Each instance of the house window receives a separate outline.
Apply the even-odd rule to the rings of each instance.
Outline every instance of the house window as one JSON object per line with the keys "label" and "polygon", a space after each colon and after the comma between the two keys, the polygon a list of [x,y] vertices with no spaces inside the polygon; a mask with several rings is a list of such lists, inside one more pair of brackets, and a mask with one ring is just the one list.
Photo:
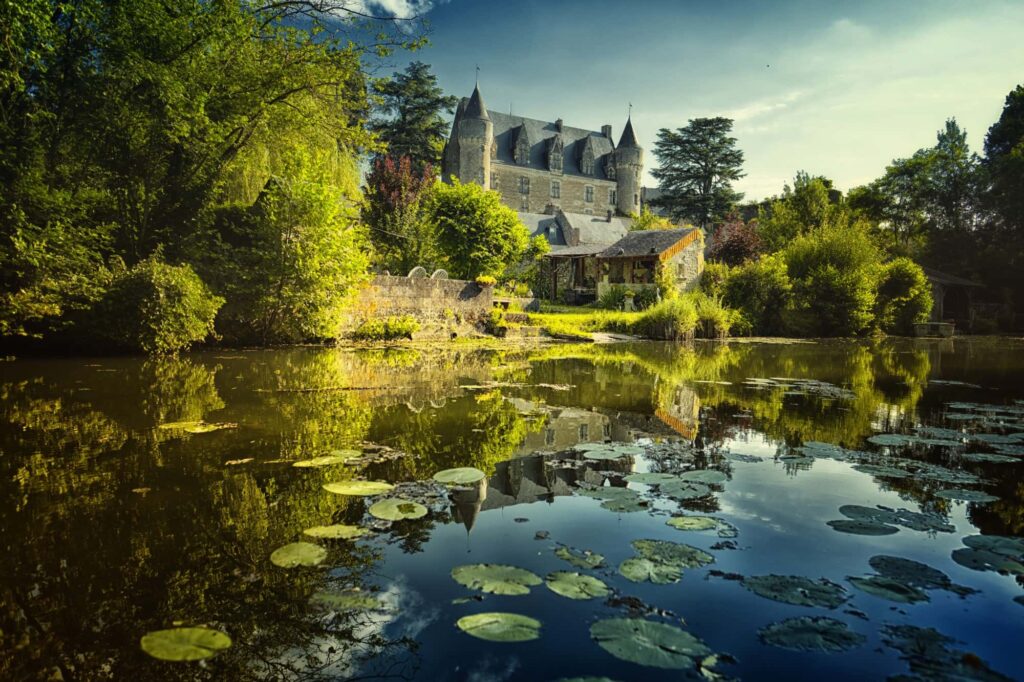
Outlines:
{"label": "house window", "polygon": [[608,199],[609,203],[614,206],[617,201],[616,189],[609,189]]}
{"label": "house window", "polygon": [[530,190],[530,181],[528,177],[524,176],[520,176],[519,181],[519,192],[524,195],[529,194]]}
{"label": "house window", "polygon": [[593,186],[585,186],[585,202],[594,202],[594,190]]}
{"label": "house window", "polygon": [[581,164],[581,170],[583,174],[588,175],[593,175],[594,171],[594,165],[592,160],[585,158]]}
{"label": "house window", "polygon": [[588,440],[589,436],[589,431],[588,424],[584,423],[579,425],[579,440],[584,441]]}
{"label": "house window", "polygon": [[551,198],[560,198],[560,181],[551,181],[550,194]]}

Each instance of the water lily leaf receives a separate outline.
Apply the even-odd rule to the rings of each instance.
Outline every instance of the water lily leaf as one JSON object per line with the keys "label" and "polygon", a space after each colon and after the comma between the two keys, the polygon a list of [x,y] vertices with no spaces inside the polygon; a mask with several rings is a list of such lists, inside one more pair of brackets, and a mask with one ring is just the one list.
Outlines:
{"label": "water lily leaf", "polygon": [[957,563],[969,569],[981,571],[993,571],[1006,574],[1017,575],[1024,575],[1024,564],[1020,561],[987,550],[967,548],[960,548],[952,552],[952,559]]}
{"label": "water lily leaf", "polygon": [[275,550],[270,556],[270,561],[277,566],[284,568],[294,568],[300,566],[317,566],[327,558],[327,550],[319,545],[305,542],[295,542],[283,546]]}
{"label": "water lily leaf", "polygon": [[341,611],[350,610],[385,610],[386,606],[375,596],[358,591],[336,593],[322,591],[312,594],[311,601],[315,604]]}
{"label": "water lily leaf", "polygon": [[639,472],[630,474],[624,477],[627,482],[651,485],[656,485],[676,481],[680,479],[674,474],[647,472]]}
{"label": "water lily leaf", "polygon": [[354,450],[346,450],[344,451],[338,451],[332,454],[293,462],[292,466],[302,468],[315,468],[341,464],[346,462],[352,459],[360,457],[362,453]]}
{"label": "water lily leaf", "polygon": [[866,441],[879,446],[894,447],[900,447],[914,442],[918,439],[913,436],[901,434],[876,434],[866,439]]}
{"label": "water lily leaf", "polygon": [[923,589],[940,589],[950,591],[963,596],[976,593],[975,589],[953,583],[945,573],[926,564],[908,559],[886,555],[877,555],[869,558],[869,565],[880,575],[905,584]]}
{"label": "water lily leaf", "polygon": [[662,540],[644,539],[638,539],[630,543],[640,557],[663,564],[673,565],[682,568],[698,568],[714,562],[714,557],[701,549],[685,544]]}
{"label": "water lily leaf", "polygon": [[421,518],[427,514],[428,510],[424,505],[408,500],[396,498],[386,498],[371,505],[368,511],[373,516],[380,519],[391,521],[396,521]]}
{"label": "water lily leaf", "polygon": [[[947,523],[941,515],[924,512],[914,512],[904,509],[895,510],[867,507],[859,505],[843,505],[838,509],[842,514],[850,519],[878,524],[889,524],[903,526],[914,530],[923,531],[954,532],[956,527]],[[839,530],[831,521],[830,523],[833,527]]]}
{"label": "water lily leaf", "polygon": [[327,483],[322,486],[325,490],[334,494],[354,496],[368,496],[381,494],[392,490],[394,486],[386,482],[378,481],[350,480],[346,481]]}
{"label": "water lily leaf", "polygon": [[758,631],[759,637],[764,643],[781,648],[798,651],[809,651],[836,652],[848,650],[861,646],[866,640],[864,636],[850,630],[846,624],[833,618],[801,616],[774,623]]}
{"label": "water lily leaf", "polygon": [[667,520],[665,524],[682,531],[695,531],[716,530],[718,536],[724,538],[733,538],[737,537],[738,533],[737,529],[731,524],[723,520],[716,517],[700,516],[676,516]]}
{"label": "water lily leaf", "polygon": [[696,666],[695,660],[711,654],[711,650],[697,637],[675,626],[634,618],[612,618],[595,622],[590,629],[591,637],[604,649],[617,658],[641,665],[669,669],[686,669]]}
{"label": "water lily leaf", "polygon": [[542,581],[538,576],[530,571],[513,566],[497,564],[472,564],[455,567],[450,574],[454,580],[466,587],[488,593],[504,595],[521,595],[528,594],[531,586],[540,585]]}
{"label": "water lily leaf", "polygon": [[936,496],[944,499],[980,503],[988,503],[997,501],[1001,498],[981,491],[962,489],[947,489],[936,492]]}
{"label": "water lily leaf", "polygon": [[558,595],[577,600],[583,600],[606,597],[609,593],[607,585],[602,581],[596,578],[576,572],[558,571],[549,574],[546,578],[546,586]]}
{"label": "water lily leaf", "polygon": [[989,433],[975,433],[968,436],[969,440],[981,442],[993,445],[1002,444],[1008,444],[1016,441],[1016,437],[1013,435],[1009,435]]}
{"label": "water lily leaf", "polygon": [[338,539],[351,540],[369,534],[370,531],[362,527],[342,524],[333,524],[335,525],[316,526],[306,529],[302,532],[307,536],[325,539]]}
{"label": "water lily leaf", "polygon": [[720,471],[714,470],[692,470],[679,475],[679,479],[684,481],[715,485],[726,482],[728,479],[726,475]]}
{"label": "water lily leaf", "polygon": [[626,497],[614,499],[604,500],[600,506],[605,509],[620,513],[626,513],[642,511],[648,507],[647,502],[638,496],[636,497]]}
{"label": "water lily leaf", "polygon": [[974,452],[976,453],[966,453],[961,456],[964,460],[979,463],[1017,463],[1021,461],[1019,458],[1008,455],[1000,454]]}
{"label": "water lily leaf", "polygon": [[577,489],[577,494],[587,497],[603,500],[614,500],[635,499],[639,498],[639,494],[634,490],[625,487],[607,486],[598,486],[596,487],[582,487]]}
{"label": "water lily leaf", "polygon": [[590,460],[616,460],[628,455],[628,452],[623,452],[616,448],[607,447],[609,448],[587,450],[583,454],[583,458]]}
{"label": "water lily leaf", "polygon": [[554,552],[557,557],[564,560],[577,567],[585,569],[595,569],[601,567],[604,562],[604,556],[593,552],[589,550],[580,550],[562,546],[557,548]]}
{"label": "water lily leaf", "polygon": [[962,542],[967,546],[973,549],[984,550],[1015,559],[1019,561],[1024,561],[1024,537],[1003,536],[995,535],[972,535],[962,538]]}
{"label": "water lily leaf", "polygon": [[868,576],[864,577],[848,577],[849,582],[862,591],[881,598],[900,603],[914,603],[924,601],[929,601],[928,595],[920,589],[884,576]]}
{"label": "water lily leaf", "polygon": [[634,557],[623,561],[619,567],[619,573],[630,581],[639,583],[649,581],[655,584],[668,584],[677,582],[681,579],[682,569],[676,566],[658,563],[646,559]]}
{"label": "water lily leaf", "polygon": [[849,593],[840,585],[823,578],[816,580],[801,576],[770,575],[744,577],[742,581],[743,586],[762,597],[790,604],[804,606],[819,606],[834,609],[849,600]]}
{"label": "water lily leaf", "polygon": [[858,535],[875,536],[880,536],[893,534],[898,532],[898,528],[886,524],[870,521],[846,519],[828,521],[827,525],[840,532]]}
{"label": "water lily leaf", "polygon": [[434,474],[433,479],[436,482],[448,485],[467,485],[479,482],[485,478],[484,472],[474,467],[463,467],[443,470]]}
{"label": "water lily leaf", "polygon": [[902,658],[908,661],[915,680],[983,680],[987,682],[1008,682],[1011,678],[994,671],[976,655],[950,648],[954,640],[932,628],[925,628],[909,625],[887,625],[882,628],[882,643],[903,653]]}
{"label": "water lily leaf", "polygon": [[890,478],[906,478],[911,476],[911,472],[893,467],[870,464],[859,464],[852,467],[855,470],[869,475]]}
{"label": "water lily leaf", "polygon": [[1013,598],[1014,602],[1024,606],[1024,595],[1020,595]]}
{"label": "water lily leaf", "polygon": [[662,493],[674,499],[682,501],[696,499],[705,497],[711,494],[711,490],[705,485],[698,482],[678,481],[659,485],[659,491]]}
{"label": "water lily leaf", "polygon": [[521,642],[534,640],[540,637],[541,621],[520,614],[497,612],[488,612],[466,616],[459,619],[456,624],[463,632],[480,639],[496,642]]}
{"label": "water lily leaf", "polygon": [[143,651],[154,658],[167,661],[193,661],[209,658],[230,647],[232,642],[229,636],[221,631],[204,627],[180,627],[153,631],[141,637],[140,646]]}

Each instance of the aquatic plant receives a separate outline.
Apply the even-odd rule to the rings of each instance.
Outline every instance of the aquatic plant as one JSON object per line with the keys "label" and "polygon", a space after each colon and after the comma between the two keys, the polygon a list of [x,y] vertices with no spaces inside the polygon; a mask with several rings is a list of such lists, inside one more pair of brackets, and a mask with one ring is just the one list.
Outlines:
{"label": "aquatic plant", "polygon": [[159,630],[148,633],[140,639],[140,648],[149,655],[160,660],[177,662],[203,660],[231,647],[232,641],[228,635],[218,630],[204,627],[179,627],[169,629]]}
{"label": "aquatic plant", "polygon": [[521,595],[528,594],[531,586],[541,585],[542,581],[538,576],[530,571],[509,565],[493,564],[472,564],[455,567],[451,572],[451,577],[457,582],[466,587],[488,593],[503,595]]}
{"label": "aquatic plant", "polygon": [[474,637],[488,641],[509,643],[529,641],[540,638],[541,621],[519,614],[500,612],[489,612],[470,615],[460,618],[456,624],[459,629]]}

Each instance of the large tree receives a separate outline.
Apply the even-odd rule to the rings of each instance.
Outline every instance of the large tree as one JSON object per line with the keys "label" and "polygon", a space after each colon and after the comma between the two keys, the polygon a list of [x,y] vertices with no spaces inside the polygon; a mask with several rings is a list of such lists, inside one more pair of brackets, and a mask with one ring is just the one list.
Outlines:
{"label": "large tree", "polygon": [[374,246],[377,266],[397,274],[404,274],[418,265],[431,269],[436,261],[436,237],[432,225],[423,218],[422,200],[436,180],[431,165],[417,171],[408,155],[395,160],[388,155],[376,159],[366,180],[362,218],[370,231],[370,239]]}
{"label": "large tree", "polygon": [[429,164],[437,166],[440,162],[448,126],[444,113],[451,113],[458,101],[457,97],[444,95],[428,65],[416,60],[407,66],[404,72],[396,72],[392,79],[378,82],[375,88],[380,98],[379,114],[372,123],[372,128],[386,146],[386,153],[394,158],[409,157],[418,170]]}
{"label": "large tree", "polygon": [[658,181],[663,193],[654,203],[665,208],[674,219],[685,219],[706,229],[712,229],[743,196],[732,188],[732,183],[742,177],[743,152],[736,147],[737,140],[731,136],[732,119],[717,117],[691,119],[687,126],[675,130],[659,129],[655,152],[660,165],[651,172]]}
{"label": "large tree", "polygon": [[990,127],[985,140],[985,155],[984,164],[989,180],[988,201],[1002,227],[1024,232],[1024,166],[1024,85],[1019,85],[1006,96],[1004,108],[998,121]]}

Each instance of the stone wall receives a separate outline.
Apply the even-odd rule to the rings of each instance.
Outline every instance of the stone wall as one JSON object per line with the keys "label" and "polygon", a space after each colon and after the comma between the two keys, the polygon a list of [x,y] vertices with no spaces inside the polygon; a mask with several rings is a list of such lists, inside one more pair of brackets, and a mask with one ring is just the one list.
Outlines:
{"label": "stone wall", "polygon": [[410,315],[419,321],[426,335],[462,325],[473,325],[488,315],[493,306],[493,287],[482,287],[471,281],[436,279],[425,277],[412,278],[386,275],[377,275],[357,295],[350,317],[348,326],[353,329],[364,320],[393,316]]}
{"label": "stone wall", "polygon": [[[554,173],[504,164],[492,164],[490,189],[499,192],[503,204],[516,210],[537,213],[544,213],[549,204],[557,206],[565,212],[605,216],[610,209],[615,214],[616,206],[611,193],[618,187],[614,181]],[[519,188],[519,177],[529,178],[529,194],[521,194]],[[560,197],[552,197],[552,181],[560,183]],[[593,201],[586,201],[586,186],[593,187]]]}

